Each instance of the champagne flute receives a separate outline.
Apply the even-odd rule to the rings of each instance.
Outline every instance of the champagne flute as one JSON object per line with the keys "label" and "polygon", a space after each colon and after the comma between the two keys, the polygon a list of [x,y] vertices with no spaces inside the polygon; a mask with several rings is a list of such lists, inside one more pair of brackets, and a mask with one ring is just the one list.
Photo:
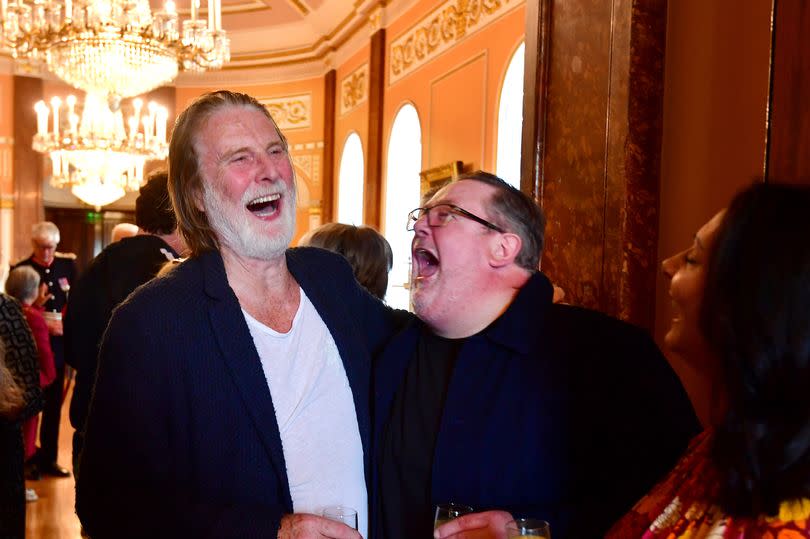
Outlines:
{"label": "champagne flute", "polygon": [[355,530],[358,530],[358,515],[356,510],[345,506],[337,505],[335,506],[327,506],[322,512],[322,516],[331,520],[341,522]]}
{"label": "champagne flute", "polygon": [[521,518],[508,522],[506,526],[507,539],[529,539],[538,537],[546,539],[551,539],[550,528],[548,522],[538,519]]}
{"label": "champagne flute", "polygon": [[434,529],[445,523],[458,517],[473,512],[473,508],[465,505],[453,503],[448,503],[446,504],[439,504],[436,506],[434,522]]}

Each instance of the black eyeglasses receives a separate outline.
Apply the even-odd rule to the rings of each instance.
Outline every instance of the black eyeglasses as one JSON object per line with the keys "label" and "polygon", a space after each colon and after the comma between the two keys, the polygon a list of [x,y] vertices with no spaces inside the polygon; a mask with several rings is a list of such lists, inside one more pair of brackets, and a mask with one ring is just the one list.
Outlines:
{"label": "black eyeglasses", "polygon": [[500,233],[505,233],[504,229],[453,204],[438,204],[431,207],[416,208],[408,214],[408,220],[406,229],[413,232],[416,222],[424,216],[427,218],[428,226],[433,227],[444,227],[457,215],[463,216]]}

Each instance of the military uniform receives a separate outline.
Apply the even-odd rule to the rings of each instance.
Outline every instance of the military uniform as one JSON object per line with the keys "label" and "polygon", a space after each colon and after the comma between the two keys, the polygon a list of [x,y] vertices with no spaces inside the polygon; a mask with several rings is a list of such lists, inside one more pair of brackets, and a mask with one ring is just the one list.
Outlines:
{"label": "military uniform", "polygon": [[[39,464],[47,471],[51,465],[56,463],[63,394],[65,362],[63,337],[51,335],[50,341],[53,352],[56,375],[54,382],[43,391],[45,402],[40,429],[40,448],[37,458]],[[48,286],[51,297],[44,305],[46,319],[49,312],[61,315],[67,302],[69,291],[76,278],[77,272],[74,254],[56,252],[50,265],[44,265],[34,259],[33,255],[13,265],[11,269],[27,265],[33,267]]]}

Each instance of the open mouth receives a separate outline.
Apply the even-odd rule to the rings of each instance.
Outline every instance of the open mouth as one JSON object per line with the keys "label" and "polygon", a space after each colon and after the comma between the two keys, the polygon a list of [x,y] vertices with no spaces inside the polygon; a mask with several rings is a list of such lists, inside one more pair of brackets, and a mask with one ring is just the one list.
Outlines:
{"label": "open mouth", "polygon": [[418,248],[413,251],[413,259],[415,266],[415,276],[417,279],[430,277],[438,271],[439,267],[439,261],[436,255],[425,249],[421,248]]}
{"label": "open mouth", "polygon": [[271,216],[278,212],[279,208],[281,195],[277,193],[275,194],[262,196],[252,200],[246,204],[246,208],[257,217],[264,218]]}

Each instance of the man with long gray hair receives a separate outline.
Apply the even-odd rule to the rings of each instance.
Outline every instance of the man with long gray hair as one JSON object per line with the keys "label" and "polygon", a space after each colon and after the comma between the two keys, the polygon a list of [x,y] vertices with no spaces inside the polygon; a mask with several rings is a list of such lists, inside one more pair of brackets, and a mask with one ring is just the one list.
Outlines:
{"label": "man with long gray hair", "polygon": [[[169,146],[169,188],[181,232],[191,252],[189,259],[136,291],[114,314],[103,340],[77,485],[77,512],[91,537],[252,537],[357,539],[367,537],[370,434],[370,358],[394,328],[387,309],[357,284],[346,261],[337,255],[313,248],[288,249],[295,227],[295,180],[287,142],[265,108],[251,96],[220,90],[198,98],[179,116]],[[349,506],[358,511],[358,529],[319,516],[329,505]]]}

